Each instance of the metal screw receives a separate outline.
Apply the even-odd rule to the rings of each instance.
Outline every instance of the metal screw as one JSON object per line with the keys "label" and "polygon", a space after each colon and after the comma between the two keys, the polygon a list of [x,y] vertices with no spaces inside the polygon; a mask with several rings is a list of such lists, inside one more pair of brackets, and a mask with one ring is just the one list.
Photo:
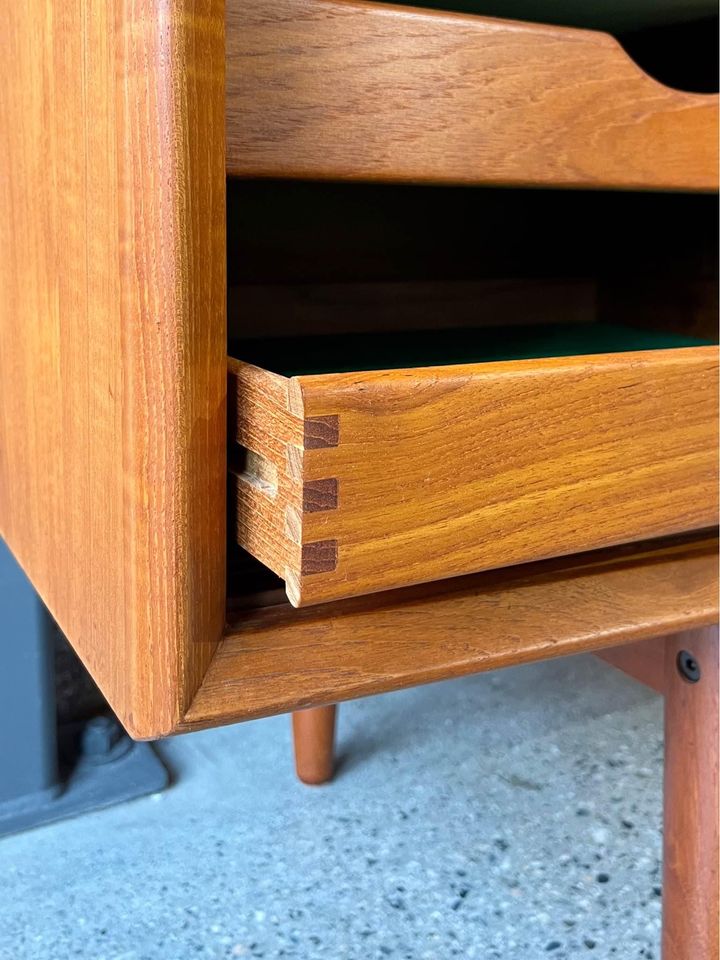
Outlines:
{"label": "metal screw", "polygon": [[679,673],[685,680],[691,683],[695,683],[699,681],[701,677],[701,673],[700,664],[692,654],[686,650],[682,650],[678,653],[676,662]]}

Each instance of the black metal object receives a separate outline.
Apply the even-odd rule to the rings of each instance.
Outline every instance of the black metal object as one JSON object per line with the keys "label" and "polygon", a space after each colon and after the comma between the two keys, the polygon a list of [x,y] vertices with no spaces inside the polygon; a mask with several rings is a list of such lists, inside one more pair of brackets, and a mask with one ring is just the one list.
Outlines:
{"label": "black metal object", "polygon": [[677,667],[680,674],[686,681],[693,683],[699,682],[701,676],[701,669],[699,663],[690,651],[682,650],[677,654]]}
{"label": "black metal object", "polygon": [[0,539],[0,836],[162,790],[168,784],[168,773],[149,744],[132,742],[112,715],[95,716],[83,721],[58,726],[55,699],[55,647],[58,628],[4,543]]}

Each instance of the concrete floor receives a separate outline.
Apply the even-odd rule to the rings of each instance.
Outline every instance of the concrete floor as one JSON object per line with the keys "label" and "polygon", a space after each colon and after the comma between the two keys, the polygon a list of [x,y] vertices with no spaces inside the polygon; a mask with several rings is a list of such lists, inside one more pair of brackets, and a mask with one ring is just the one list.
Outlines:
{"label": "concrete floor", "polygon": [[297,784],[291,771],[289,721],[284,717],[182,737],[159,747],[177,781],[163,794],[0,841],[0,959],[5,960],[188,960],[192,958],[296,958],[300,960],[403,960],[587,958],[659,958],[662,700],[591,657],[583,657],[520,668],[342,705],[339,728],[340,769],[333,786],[312,789]]}

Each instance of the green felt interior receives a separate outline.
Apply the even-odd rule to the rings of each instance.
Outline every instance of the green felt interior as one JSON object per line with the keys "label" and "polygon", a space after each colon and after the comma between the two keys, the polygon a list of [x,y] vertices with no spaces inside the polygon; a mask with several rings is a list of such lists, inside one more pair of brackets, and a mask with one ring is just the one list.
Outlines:
{"label": "green felt interior", "polygon": [[500,328],[452,329],[250,340],[230,345],[231,356],[286,376],[394,369],[512,360],[587,355],[629,351],[664,349],[706,344],[711,341],[677,334],[637,329],[627,326],[600,323],[520,326],[505,326]]}

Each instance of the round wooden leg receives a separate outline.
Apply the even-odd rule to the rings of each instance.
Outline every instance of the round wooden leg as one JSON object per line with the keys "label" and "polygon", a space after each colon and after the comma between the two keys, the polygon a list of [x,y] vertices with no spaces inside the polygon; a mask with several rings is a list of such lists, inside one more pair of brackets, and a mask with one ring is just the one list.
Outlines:
{"label": "round wooden leg", "polygon": [[666,642],[665,679],[665,745],[663,911],[663,960],[718,960],[720,949],[720,805],[719,801],[720,719],[718,706],[720,678],[717,628],[708,628],[671,636]]}
{"label": "round wooden leg", "polygon": [[332,778],[334,765],[334,744],[336,713],[336,705],[313,708],[293,712],[292,718],[296,771],[300,780],[305,784],[316,785],[327,782]]}

